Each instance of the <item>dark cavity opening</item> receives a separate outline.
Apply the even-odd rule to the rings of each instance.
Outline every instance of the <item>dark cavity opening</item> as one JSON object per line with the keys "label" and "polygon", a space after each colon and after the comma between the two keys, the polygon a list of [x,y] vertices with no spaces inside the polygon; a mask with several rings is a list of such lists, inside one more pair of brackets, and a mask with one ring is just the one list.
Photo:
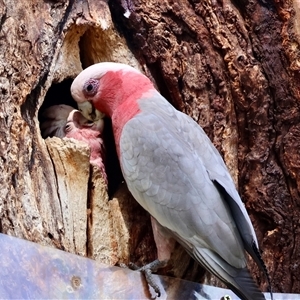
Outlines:
{"label": "dark cavity opening", "polygon": [[[112,128],[111,120],[108,118],[104,118],[105,125],[104,127],[103,138],[106,150],[106,162],[105,164],[108,181],[108,194],[111,199],[112,197],[123,180],[123,178],[120,167],[116,151]],[[43,103],[39,111],[39,119],[40,125],[44,120],[42,115],[44,111],[51,106],[56,105],[63,104],[71,106],[77,109],[77,104],[71,96],[70,89],[73,79],[66,79],[59,83],[53,83],[49,89],[46,95]]]}
{"label": "dark cavity opening", "polygon": [[55,105],[64,104],[69,105],[75,108],[77,108],[77,104],[76,103],[73,99],[70,92],[70,89],[73,79],[65,79],[65,80],[59,83],[53,84],[52,85],[49,89],[46,95],[43,103],[40,109],[39,114],[39,119],[41,122],[40,118],[44,110],[49,107]]}

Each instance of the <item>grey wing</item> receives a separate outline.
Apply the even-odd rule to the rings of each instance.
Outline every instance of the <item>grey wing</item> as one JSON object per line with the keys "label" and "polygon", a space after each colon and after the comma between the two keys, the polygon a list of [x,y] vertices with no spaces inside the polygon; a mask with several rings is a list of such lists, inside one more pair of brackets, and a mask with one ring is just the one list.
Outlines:
{"label": "grey wing", "polygon": [[223,160],[221,156],[201,127],[188,116],[178,111],[177,115],[181,125],[179,127],[181,132],[184,133],[185,140],[197,151],[198,155],[202,155],[204,164],[210,178],[214,183],[228,204],[235,222],[243,240],[245,248],[263,271],[267,279],[271,294],[271,299],[273,299],[269,274],[259,251],[259,247],[256,235],[249,216],[241,199],[235,187],[235,185]]}
{"label": "grey wing", "polygon": [[255,232],[248,214],[242,201],[236,189],[233,181],[221,156],[200,126],[188,116],[176,110],[164,99],[162,102],[159,96],[149,99],[143,103],[144,108],[155,111],[158,115],[163,116],[164,120],[175,123],[177,125],[172,127],[173,134],[181,136],[184,142],[188,144],[188,148],[193,149],[201,159],[211,181],[215,184],[217,188],[223,196],[230,208],[233,217],[244,243],[244,246],[247,251],[254,259],[264,272],[270,285],[270,281],[269,276],[263,261],[259,252],[259,248]]}
{"label": "grey wing", "polygon": [[223,194],[231,209],[236,223],[247,246],[255,243],[256,247],[258,248],[257,238],[250,219],[245,207],[238,194],[233,181],[221,156],[201,127],[193,120],[189,116],[174,109],[165,99],[161,99],[161,95],[157,93],[157,97],[153,97],[142,103],[141,106],[148,111],[153,111],[168,123],[175,124],[175,126],[169,126],[172,133],[182,140],[182,142],[187,144],[187,148],[192,149],[201,160],[211,180],[213,181]]}
{"label": "grey wing", "polygon": [[174,232],[179,239],[195,247],[210,249],[218,254],[226,261],[237,268],[245,267],[246,263],[241,239],[228,207],[215,185],[211,180],[201,159],[180,136],[169,129],[173,121],[166,114],[163,118],[154,114],[140,113],[128,122],[123,129],[120,140],[120,161],[123,174],[129,189],[137,201],[163,226]]}
{"label": "grey wing", "polygon": [[[229,206],[236,224],[244,243],[244,247],[264,272],[270,286],[270,279],[265,265],[260,254],[256,235],[249,216],[241,199],[236,189],[233,181],[222,158],[217,150],[213,145],[201,127],[185,114],[178,112],[180,115],[181,125],[180,127],[183,132],[187,142],[196,150],[198,154],[204,156],[203,161],[210,178],[215,184],[218,189],[225,199]],[[192,127],[195,130],[191,130]]]}

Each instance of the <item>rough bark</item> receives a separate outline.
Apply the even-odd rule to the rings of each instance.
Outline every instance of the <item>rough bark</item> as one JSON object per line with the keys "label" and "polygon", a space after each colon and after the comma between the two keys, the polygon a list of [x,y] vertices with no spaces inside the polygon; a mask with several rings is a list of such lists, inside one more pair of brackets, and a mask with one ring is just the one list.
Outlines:
{"label": "rough bark", "polygon": [[[0,86],[0,150],[1,191],[0,196],[1,232],[99,260],[112,265],[118,262],[120,257],[128,260],[128,256],[118,255],[129,242],[129,236],[120,244],[114,234],[115,228],[122,225],[126,227],[122,218],[113,220],[114,215],[111,211],[111,207],[115,201],[108,202],[107,188],[99,171],[89,164],[89,150],[86,144],[70,139],[62,139],[54,138],[42,140],[39,127],[39,117],[44,108],[55,104],[62,103],[74,105],[69,90],[72,79],[82,70],[82,65],[102,61],[116,60],[140,67],[128,48],[125,41],[114,29],[107,3],[103,1],[70,1],[66,2],[36,1],[1,1],[0,6],[1,21]],[[116,169],[110,172],[119,173]]]}
{"label": "rough bark", "polygon": [[[115,61],[127,63],[145,72],[155,83],[160,91],[174,106],[192,116],[205,130],[224,157],[254,223],[264,259],[267,264],[276,292],[300,292],[299,254],[300,152],[299,71],[300,67],[299,48],[299,29],[300,7],[297,0],[243,1],[217,0],[188,1],[154,0],[110,1],[110,9],[106,1],[48,1],[28,0],[24,2],[12,0],[0,0],[0,200],[1,232],[96,259],[109,264],[132,261],[142,264],[151,261],[156,254],[148,216],[136,203],[123,184],[114,192],[122,181],[107,122],[107,137],[109,193],[114,195],[110,201],[100,172],[89,164],[89,150],[87,146],[73,140],[55,138],[42,140],[39,127],[39,117],[44,108],[59,103],[74,105],[69,90],[72,79],[84,68],[99,61]],[[195,280],[202,279],[203,272],[178,245],[172,260],[180,263],[168,266],[164,273]],[[251,270],[264,290],[265,283],[254,265]]]}
{"label": "rough bark", "polygon": [[[269,269],[275,290],[285,292],[299,292],[299,234],[299,194],[300,190],[299,161],[300,134],[299,83],[299,1],[205,1],[159,1],[135,0],[131,1],[110,1],[115,21],[119,24],[119,29],[126,37],[139,60],[146,62],[162,93],[178,108],[193,117],[206,131],[222,154],[234,178],[255,226],[264,259]],[[258,281],[264,287],[255,267],[252,267]],[[123,15],[127,11],[127,19]]]}

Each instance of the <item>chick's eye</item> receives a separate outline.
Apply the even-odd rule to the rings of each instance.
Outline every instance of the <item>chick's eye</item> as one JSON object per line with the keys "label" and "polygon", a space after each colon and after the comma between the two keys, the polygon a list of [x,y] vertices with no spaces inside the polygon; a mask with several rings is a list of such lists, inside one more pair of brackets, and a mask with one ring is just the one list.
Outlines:
{"label": "chick's eye", "polygon": [[67,134],[67,132],[71,131],[71,126],[68,122],[65,127],[65,131]]}
{"label": "chick's eye", "polygon": [[94,79],[91,79],[89,80],[85,83],[83,87],[83,91],[86,95],[90,96],[94,96],[96,94],[98,87],[98,81]]}

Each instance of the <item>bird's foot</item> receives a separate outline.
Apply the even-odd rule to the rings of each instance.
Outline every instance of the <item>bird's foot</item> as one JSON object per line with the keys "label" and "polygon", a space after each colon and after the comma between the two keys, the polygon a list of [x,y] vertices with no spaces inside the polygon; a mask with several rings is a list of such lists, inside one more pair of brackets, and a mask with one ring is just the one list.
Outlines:
{"label": "bird's foot", "polygon": [[153,276],[152,273],[157,271],[157,270],[166,266],[167,264],[167,260],[161,261],[157,259],[157,260],[154,261],[142,267],[140,267],[136,265],[133,263],[129,263],[128,267],[133,270],[139,271],[143,273],[147,282],[154,290],[157,294],[158,297],[160,297],[161,293],[160,289]]}

